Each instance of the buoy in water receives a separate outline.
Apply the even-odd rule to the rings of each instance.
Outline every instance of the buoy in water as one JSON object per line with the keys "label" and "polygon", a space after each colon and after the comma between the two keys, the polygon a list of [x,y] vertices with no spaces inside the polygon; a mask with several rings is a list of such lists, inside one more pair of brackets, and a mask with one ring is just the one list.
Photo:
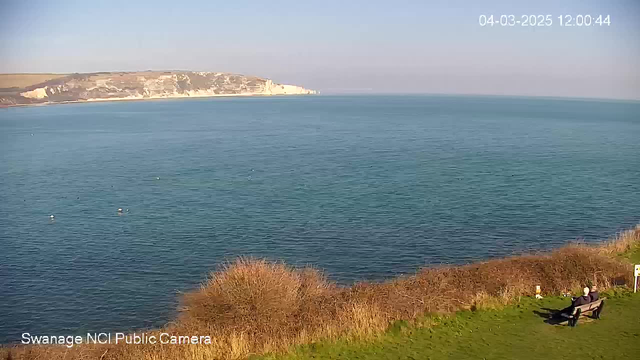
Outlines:
{"label": "buoy in water", "polygon": [[50,219],[54,219],[55,218],[54,215],[50,215]]}

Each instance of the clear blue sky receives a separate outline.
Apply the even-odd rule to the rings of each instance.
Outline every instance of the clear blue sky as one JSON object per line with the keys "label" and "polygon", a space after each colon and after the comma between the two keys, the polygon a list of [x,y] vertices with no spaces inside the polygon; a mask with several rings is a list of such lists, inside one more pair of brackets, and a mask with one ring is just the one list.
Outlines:
{"label": "clear blue sky", "polygon": [[[640,0],[560,0],[370,1],[240,1],[8,1],[0,0],[0,72],[82,72],[157,69],[175,69],[234,72],[272,78],[278,82],[301,85],[327,93],[456,93],[621,98],[640,99]],[[492,15],[552,14],[554,23],[553,27],[479,27],[478,18],[480,14]],[[557,15],[610,15],[611,26],[559,27]]]}

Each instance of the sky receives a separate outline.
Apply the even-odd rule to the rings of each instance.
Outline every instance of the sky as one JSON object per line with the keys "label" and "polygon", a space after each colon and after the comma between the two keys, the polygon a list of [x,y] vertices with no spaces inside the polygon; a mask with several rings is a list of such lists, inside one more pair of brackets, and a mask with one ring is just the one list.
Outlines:
{"label": "sky", "polygon": [[[185,1],[18,1],[0,0],[0,73],[63,73],[109,71],[180,70],[231,72],[270,78],[277,82],[305,86],[325,94],[386,93],[488,94],[497,95],[583,97],[640,99],[640,0],[540,0],[362,1],[358,0],[288,1],[217,1],[213,0]],[[553,24],[548,27],[498,26],[479,26],[480,15],[491,16],[498,22],[501,15],[514,15],[517,21],[524,15],[552,15]],[[610,26],[560,26],[558,16],[610,16]]]}

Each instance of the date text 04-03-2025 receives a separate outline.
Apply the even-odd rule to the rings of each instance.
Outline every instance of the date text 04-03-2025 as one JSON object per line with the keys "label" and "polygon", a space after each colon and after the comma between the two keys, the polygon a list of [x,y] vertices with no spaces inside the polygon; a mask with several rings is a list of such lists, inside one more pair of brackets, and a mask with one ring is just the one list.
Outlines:
{"label": "date text 04-03-2025", "polygon": [[547,27],[557,25],[564,27],[579,27],[602,26],[611,26],[611,20],[610,15],[578,15],[561,15],[557,16],[547,15],[501,15],[497,16],[491,15],[479,15],[479,25],[492,27],[494,26],[511,27],[515,26],[528,27]]}

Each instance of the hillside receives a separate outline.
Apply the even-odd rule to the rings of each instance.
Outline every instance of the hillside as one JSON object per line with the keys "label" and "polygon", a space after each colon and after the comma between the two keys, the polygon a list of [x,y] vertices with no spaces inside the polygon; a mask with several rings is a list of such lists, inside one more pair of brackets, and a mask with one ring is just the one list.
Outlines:
{"label": "hillside", "polygon": [[67,76],[68,74],[35,73],[37,74],[0,74],[0,91],[13,91],[30,86],[42,83],[46,81],[58,78]]}
{"label": "hillside", "polygon": [[315,94],[315,91],[292,85],[277,84],[271,80],[257,77],[226,73],[179,71],[149,71],[145,72],[112,72],[60,75],[48,74],[0,74],[0,106],[87,101],[122,100],[165,98],[223,96],[278,95],[292,95]]}
{"label": "hillside", "polygon": [[295,348],[288,354],[275,354],[253,359],[274,360],[312,360],[364,359],[371,360],[410,359],[531,359],[562,360],[575,355],[588,359],[633,359],[640,353],[640,323],[636,320],[640,314],[640,295],[625,289],[619,289],[601,294],[608,299],[601,319],[595,320],[590,315],[583,317],[576,328],[569,327],[566,322],[558,323],[548,319],[551,310],[558,310],[567,306],[571,300],[560,297],[545,297],[542,301],[524,297],[516,303],[499,309],[485,309],[459,312],[450,316],[434,316],[421,318],[416,324],[400,321],[390,325],[386,332],[367,341],[343,339],[335,341],[323,341]]}

